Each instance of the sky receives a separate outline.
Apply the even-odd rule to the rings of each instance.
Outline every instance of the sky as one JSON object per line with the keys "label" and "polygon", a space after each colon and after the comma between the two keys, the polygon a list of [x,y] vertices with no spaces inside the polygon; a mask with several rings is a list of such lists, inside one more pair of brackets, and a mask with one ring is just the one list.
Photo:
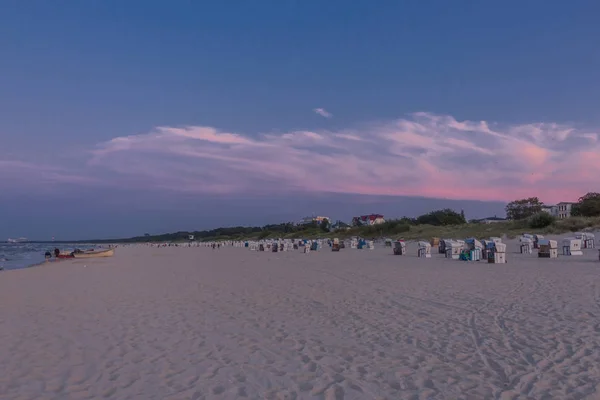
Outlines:
{"label": "sky", "polygon": [[0,6],[0,239],[18,236],[65,239],[120,237],[149,233],[297,220],[311,213],[344,220],[361,213],[385,213],[386,217],[413,216],[441,207],[464,208],[468,217],[480,218],[503,213],[505,202],[535,195],[547,203],[573,200],[600,187],[600,44],[599,3],[594,1],[378,1],[240,1],[78,1],[4,0]]}

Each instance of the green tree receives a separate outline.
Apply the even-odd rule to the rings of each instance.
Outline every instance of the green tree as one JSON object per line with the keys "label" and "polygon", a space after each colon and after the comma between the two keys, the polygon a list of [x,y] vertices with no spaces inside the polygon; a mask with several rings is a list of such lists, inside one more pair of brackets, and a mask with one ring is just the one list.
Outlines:
{"label": "green tree", "polygon": [[595,217],[600,216],[600,193],[590,192],[585,195],[579,198],[578,202],[573,205],[571,212],[572,216]]}
{"label": "green tree", "polygon": [[507,218],[513,220],[519,220],[528,218],[538,213],[542,212],[543,204],[537,197],[531,197],[524,199],[516,200],[508,203],[505,209],[506,210]]}
{"label": "green tree", "polygon": [[320,225],[320,229],[324,232],[329,232],[330,228],[330,223],[328,219],[326,218],[325,218],[321,221]]}
{"label": "green tree", "polygon": [[530,228],[535,229],[539,229],[547,227],[551,225],[555,222],[555,217],[550,214],[546,212],[541,212],[532,216],[528,220],[528,224]]}
{"label": "green tree", "polygon": [[458,213],[451,209],[442,209],[425,214],[417,217],[416,222],[418,224],[425,224],[437,226],[458,225],[466,223],[464,216]]}
{"label": "green tree", "polygon": [[400,219],[401,224],[402,223],[408,225],[416,225],[417,223],[417,222],[416,218],[410,218],[405,216]]}

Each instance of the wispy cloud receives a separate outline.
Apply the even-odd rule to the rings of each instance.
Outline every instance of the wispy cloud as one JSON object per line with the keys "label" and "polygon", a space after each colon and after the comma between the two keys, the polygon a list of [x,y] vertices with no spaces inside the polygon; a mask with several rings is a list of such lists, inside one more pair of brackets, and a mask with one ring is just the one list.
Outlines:
{"label": "wispy cloud", "polygon": [[87,186],[97,186],[111,184],[106,179],[98,178],[85,173],[79,168],[68,168],[60,166],[31,162],[27,162],[13,159],[4,160],[0,159],[0,187],[2,187],[2,191],[0,191],[0,197],[12,194],[42,195],[49,192],[64,191],[66,187],[72,189],[76,187]]}
{"label": "wispy cloud", "polygon": [[329,112],[323,108],[316,108],[312,110],[319,115],[326,118],[330,118],[334,116]]}
{"label": "wispy cloud", "polygon": [[209,127],[196,126],[180,127],[161,127],[150,133],[116,138],[97,146],[87,168],[96,173],[111,171],[113,179],[130,181],[165,190],[205,193],[233,193],[298,191],[393,195],[411,195],[460,199],[509,200],[520,197],[536,195],[548,202],[576,199],[579,195],[597,188],[597,172],[600,168],[600,144],[596,133],[552,123],[541,123],[501,127],[484,121],[458,121],[451,116],[417,112],[412,116],[363,129],[336,131],[295,131],[278,135],[268,134],[253,136],[225,132]]}

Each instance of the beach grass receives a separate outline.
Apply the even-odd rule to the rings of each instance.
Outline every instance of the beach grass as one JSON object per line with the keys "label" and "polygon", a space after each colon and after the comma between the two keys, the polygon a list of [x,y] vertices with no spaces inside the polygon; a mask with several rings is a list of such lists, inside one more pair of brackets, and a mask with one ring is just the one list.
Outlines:
{"label": "beach grass", "polygon": [[423,239],[428,240],[433,237],[444,238],[462,238],[473,237],[477,238],[494,237],[501,237],[516,238],[524,233],[547,234],[560,234],[579,231],[600,230],[600,218],[573,217],[568,219],[557,220],[547,227],[533,230],[529,225],[527,220],[499,222],[486,224],[478,223],[470,223],[458,225],[435,226],[431,225],[410,225],[393,221],[378,225],[358,227],[326,233],[318,228],[309,229],[282,235],[281,232],[263,232],[259,235],[243,235],[228,237],[209,238],[208,240],[229,240],[291,238],[331,238],[335,237],[344,238],[355,236],[378,238],[383,237],[394,239],[416,240]]}

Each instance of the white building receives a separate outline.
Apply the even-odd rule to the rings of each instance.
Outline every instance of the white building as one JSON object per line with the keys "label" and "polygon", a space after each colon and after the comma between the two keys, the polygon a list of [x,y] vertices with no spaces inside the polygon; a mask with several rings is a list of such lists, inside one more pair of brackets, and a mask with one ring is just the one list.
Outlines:
{"label": "white building", "polygon": [[557,209],[557,218],[562,219],[571,217],[571,213],[572,207],[575,203],[571,202],[561,202],[556,205]]}
{"label": "white building", "polygon": [[571,217],[572,206],[577,203],[569,202],[561,202],[556,205],[547,205],[542,207],[542,211],[546,212],[557,218],[562,219]]}
{"label": "white building", "polygon": [[554,205],[547,205],[542,207],[542,211],[546,212],[555,217],[558,217],[558,206]]}

